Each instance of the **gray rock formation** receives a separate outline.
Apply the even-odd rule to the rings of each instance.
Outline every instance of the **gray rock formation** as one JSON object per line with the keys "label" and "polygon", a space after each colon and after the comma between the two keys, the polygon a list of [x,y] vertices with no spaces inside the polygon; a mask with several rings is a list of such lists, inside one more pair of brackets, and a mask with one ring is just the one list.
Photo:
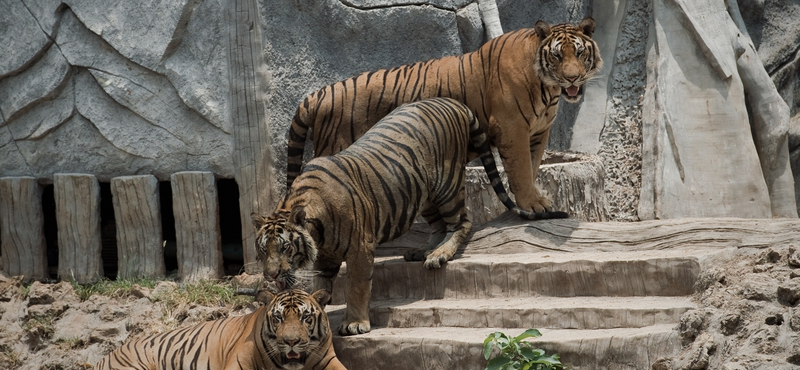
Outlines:
{"label": "gray rock formation", "polygon": [[[0,151],[8,160],[0,163],[0,176],[34,176],[48,182],[56,172],[94,173],[103,182],[120,175],[153,174],[163,181],[173,173],[184,170],[210,170],[222,177],[232,177],[227,100],[227,57],[218,51],[225,48],[219,30],[223,26],[218,4],[213,2],[141,6],[120,2],[102,5],[89,1],[78,1],[65,7],[53,2],[13,3],[24,11],[11,20],[26,28],[26,22],[35,24],[34,30],[9,38],[23,45],[0,62],[4,63],[0,81],[0,111],[4,120],[0,130]],[[14,59],[27,54],[28,61],[19,62]],[[35,50],[39,37],[47,41]],[[15,24],[6,29],[21,28]]]}

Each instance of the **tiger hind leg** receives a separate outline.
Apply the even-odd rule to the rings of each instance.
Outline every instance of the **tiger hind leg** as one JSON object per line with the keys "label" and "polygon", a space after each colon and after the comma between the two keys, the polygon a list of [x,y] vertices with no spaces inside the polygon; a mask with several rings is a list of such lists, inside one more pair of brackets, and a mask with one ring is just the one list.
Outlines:
{"label": "tiger hind leg", "polygon": [[423,247],[407,251],[404,255],[404,259],[407,261],[424,261],[427,255],[432,251],[438,247],[445,238],[447,234],[447,225],[436,206],[428,200],[423,205],[423,210],[421,214],[431,228],[431,232],[426,243]]}

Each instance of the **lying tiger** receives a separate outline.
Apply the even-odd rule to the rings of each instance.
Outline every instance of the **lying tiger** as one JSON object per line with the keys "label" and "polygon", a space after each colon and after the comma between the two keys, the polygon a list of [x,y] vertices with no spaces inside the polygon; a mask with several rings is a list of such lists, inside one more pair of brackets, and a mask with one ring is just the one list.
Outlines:
{"label": "lying tiger", "polygon": [[[316,156],[332,155],[350,146],[379,120],[402,104],[434,97],[451,97],[469,106],[501,156],[518,206],[526,211],[543,212],[551,209],[551,202],[537,190],[534,183],[558,108],[559,95],[569,102],[578,102],[582,96],[584,84],[600,70],[602,61],[597,44],[591,39],[595,26],[594,20],[587,16],[576,26],[569,24],[551,26],[540,20],[534,27],[507,33],[491,40],[475,52],[365,73],[324,87],[312,93],[300,103],[290,127],[287,158],[287,188],[291,187],[301,168],[305,143],[310,129]],[[477,153],[470,153],[471,160]]]}
{"label": "lying tiger", "polygon": [[258,292],[257,300],[267,303],[248,315],[211,321],[129,341],[103,358],[95,367],[100,370],[122,369],[149,370],[271,370],[275,369],[294,370],[346,370],[335,355],[332,343],[332,334],[324,307],[330,299],[328,291],[320,290],[310,295],[302,290],[287,290],[275,295],[265,290]]}
{"label": "lying tiger", "polygon": [[370,331],[368,310],[375,248],[378,244],[390,241],[405,233],[420,213],[432,227],[433,232],[425,247],[406,253],[406,260],[424,260],[425,268],[438,268],[451,258],[467,238],[472,228],[465,211],[465,169],[468,159],[468,148],[472,147],[480,156],[495,191],[506,206],[517,214],[530,218],[567,217],[565,213],[532,213],[519,209],[505,192],[485,135],[469,108],[455,99],[435,98],[401,106],[379,122],[351,146],[338,154],[311,160],[289,190],[276,212],[266,218],[251,214],[256,230],[256,246],[259,260],[263,261],[265,275],[282,285],[291,286],[295,281],[295,269],[313,266],[322,278],[316,287],[330,290],[342,262],[346,261],[348,267],[347,310],[338,332],[346,336]]}

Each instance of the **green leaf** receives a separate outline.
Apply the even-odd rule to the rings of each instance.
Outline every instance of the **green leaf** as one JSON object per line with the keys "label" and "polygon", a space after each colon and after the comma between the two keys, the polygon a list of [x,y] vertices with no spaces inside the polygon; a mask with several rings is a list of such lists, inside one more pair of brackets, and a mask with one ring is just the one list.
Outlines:
{"label": "green leaf", "polygon": [[507,336],[501,332],[497,332],[495,336],[495,340],[501,348],[505,347],[509,344],[509,340]]}
{"label": "green leaf", "polygon": [[538,359],[529,363],[536,364],[542,364],[557,368],[559,368],[563,367],[563,365],[558,359],[558,357],[552,356],[546,356]]}
{"label": "green leaf", "polygon": [[532,349],[528,348],[523,348],[519,350],[519,352],[525,359],[529,361],[538,359],[541,355],[537,355]]}
{"label": "green leaf", "polygon": [[531,337],[541,337],[542,335],[539,330],[535,329],[529,329],[524,332],[513,339],[514,342],[518,342],[522,340],[523,339]]}
{"label": "green leaf", "polygon": [[491,335],[489,338],[488,336],[484,342],[484,356],[487,361],[488,359],[491,354],[493,346],[493,341]]}
{"label": "green leaf", "polygon": [[505,365],[511,362],[511,359],[507,357],[501,356],[499,357],[494,358],[487,363],[485,370],[499,370]]}

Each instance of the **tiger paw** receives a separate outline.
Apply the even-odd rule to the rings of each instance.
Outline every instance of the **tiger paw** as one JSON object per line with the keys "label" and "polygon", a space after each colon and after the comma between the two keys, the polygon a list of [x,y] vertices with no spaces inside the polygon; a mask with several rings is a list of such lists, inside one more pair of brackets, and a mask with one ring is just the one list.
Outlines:
{"label": "tiger paw", "polygon": [[524,210],[529,210],[538,213],[546,212],[552,209],[552,202],[544,196],[541,196],[526,204],[518,204],[518,206]]}
{"label": "tiger paw", "polygon": [[437,269],[443,266],[449,259],[446,255],[436,255],[432,252],[427,258],[424,263],[424,267],[427,269]]}
{"label": "tiger paw", "polygon": [[431,252],[427,255],[424,263],[424,267],[428,269],[435,269],[440,268],[448,261],[453,257],[456,251],[454,244],[448,243],[442,246]]}
{"label": "tiger paw", "polygon": [[369,320],[363,321],[356,321],[350,322],[345,319],[344,318],[338,329],[339,334],[343,336],[354,335],[366,333],[370,331],[371,329]]}

